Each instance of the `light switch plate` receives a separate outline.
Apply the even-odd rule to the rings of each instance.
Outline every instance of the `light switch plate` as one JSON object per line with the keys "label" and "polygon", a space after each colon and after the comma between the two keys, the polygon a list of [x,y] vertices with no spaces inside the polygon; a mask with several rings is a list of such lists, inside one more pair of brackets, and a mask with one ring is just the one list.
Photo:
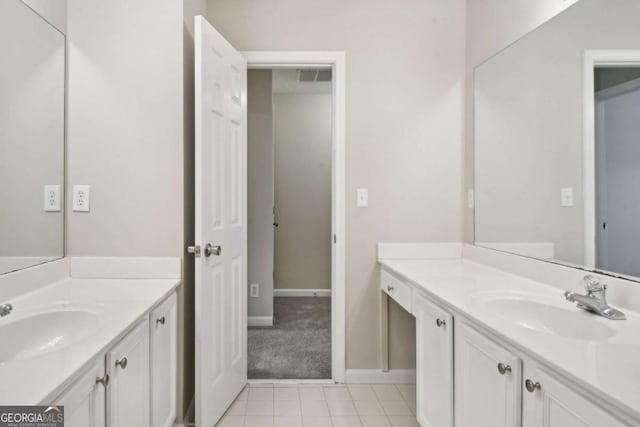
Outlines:
{"label": "light switch plate", "polygon": [[573,207],[574,205],[574,201],[573,188],[562,188],[561,191],[561,206],[564,207]]}
{"label": "light switch plate", "polygon": [[364,188],[361,188],[357,189],[357,195],[356,206],[359,207],[368,207],[368,189]]}
{"label": "light switch plate", "polygon": [[44,185],[44,212],[57,212],[61,211],[61,196],[60,185]]}
{"label": "light switch plate", "polygon": [[72,210],[76,212],[90,212],[90,185],[73,185],[73,193]]}

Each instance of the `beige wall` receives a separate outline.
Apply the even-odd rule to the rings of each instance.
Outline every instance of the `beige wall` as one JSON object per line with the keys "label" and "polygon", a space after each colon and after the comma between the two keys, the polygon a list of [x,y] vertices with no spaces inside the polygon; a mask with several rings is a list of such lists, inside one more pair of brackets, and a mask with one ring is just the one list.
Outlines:
{"label": "beige wall", "polygon": [[[396,3],[383,0],[322,1],[313,2],[294,0],[208,0],[209,21],[239,50],[345,50],[347,57],[347,306],[347,367],[351,369],[379,368],[380,364],[378,332],[379,271],[376,261],[376,244],[380,241],[459,241],[462,237],[462,143],[464,63],[465,5],[464,0],[405,0]],[[395,339],[391,354],[391,368],[412,368],[415,363],[415,330],[413,317],[394,308],[391,315],[391,334]],[[355,208],[356,188],[369,187],[370,208]]]}
{"label": "beige wall", "polygon": [[331,206],[332,124],[332,94],[275,94],[273,98],[274,108],[274,124],[275,196],[276,218],[279,224],[275,234],[275,289],[331,289]]}
{"label": "beige wall", "polygon": [[249,70],[247,77],[248,119],[247,145],[248,149],[248,277],[248,286],[253,283],[259,284],[259,297],[248,297],[248,316],[253,317],[273,317],[274,228],[273,223],[273,121],[272,70]]}
{"label": "beige wall", "polygon": [[[187,242],[192,242],[193,236],[193,15],[207,13],[205,0],[130,0],[68,0],[68,7],[68,181],[70,187],[75,184],[91,184],[91,213],[71,213],[71,187],[68,192],[68,256],[182,256]],[[179,335],[178,416],[180,420],[193,394],[193,352],[194,340],[192,259],[185,258],[183,286],[178,289]]]}
{"label": "beige wall", "polygon": [[[474,187],[473,112],[474,86],[473,71],[477,66],[535,28],[573,4],[579,0],[547,0],[525,1],[501,0],[467,0],[466,65],[466,72],[467,88],[466,93],[464,179],[464,190]],[[474,211],[465,207],[464,224],[464,240],[469,243],[474,241]]]}

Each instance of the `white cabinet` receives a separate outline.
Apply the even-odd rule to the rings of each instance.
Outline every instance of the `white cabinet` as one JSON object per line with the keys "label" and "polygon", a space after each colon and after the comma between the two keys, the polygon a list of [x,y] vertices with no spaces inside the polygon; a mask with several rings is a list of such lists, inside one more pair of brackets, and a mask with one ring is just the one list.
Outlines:
{"label": "white cabinet", "polygon": [[417,397],[417,419],[422,427],[453,427],[453,317],[448,313],[421,295],[416,295],[414,302],[414,309],[416,316],[416,351]]}
{"label": "white cabinet", "polygon": [[519,358],[494,342],[463,323],[457,323],[455,334],[455,427],[517,427],[521,425],[521,362]]}
{"label": "white cabinet", "polygon": [[523,427],[624,427],[628,425],[618,420],[595,404],[551,376],[542,370],[525,366],[524,373],[525,383],[523,383]]}
{"label": "white cabinet", "polygon": [[172,427],[176,418],[177,368],[177,315],[176,294],[173,295],[151,312],[150,320],[151,360],[151,426],[156,427]]}
{"label": "white cabinet", "polygon": [[105,427],[105,386],[108,382],[105,378],[104,363],[101,357],[94,365],[60,395],[56,400],[56,404],[64,406],[66,427]]}
{"label": "white cabinet", "polygon": [[142,322],[138,323],[134,329],[108,352],[106,356],[107,372],[110,378],[107,390],[107,426],[112,427],[128,427],[135,426],[146,427],[150,426],[149,417],[150,386],[149,379],[150,366],[149,361],[149,329],[147,317]]}

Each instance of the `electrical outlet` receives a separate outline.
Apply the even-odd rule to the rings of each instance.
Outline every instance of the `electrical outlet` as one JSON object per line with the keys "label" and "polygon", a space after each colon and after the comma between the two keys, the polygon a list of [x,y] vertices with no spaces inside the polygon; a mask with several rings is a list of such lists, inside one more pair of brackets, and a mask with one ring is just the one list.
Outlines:
{"label": "electrical outlet", "polygon": [[561,191],[561,206],[564,207],[573,207],[574,205],[574,201],[573,188],[562,188]]}
{"label": "electrical outlet", "polygon": [[44,212],[57,212],[61,210],[60,185],[44,185]]}
{"label": "electrical outlet", "polygon": [[250,284],[250,295],[248,296],[255,298],[259,297],[259,284],[255,283],[254,284]]}
{"label": "electrical outlet", "polygon": [[73,185],[73,203],[72,210],[78,212],[89,212],[90,208],[90,185]]}

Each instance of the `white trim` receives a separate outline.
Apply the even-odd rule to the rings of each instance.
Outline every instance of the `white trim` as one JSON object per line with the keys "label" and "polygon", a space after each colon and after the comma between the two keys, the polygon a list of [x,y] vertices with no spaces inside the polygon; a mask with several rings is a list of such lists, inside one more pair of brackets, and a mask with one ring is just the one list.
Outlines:
{"label": "white trim", "polygon": [[583,102],[584,168],[584,232],[585,240],[584,244],[585,268],[590,269],[595,269],[596,259],[596,231],[595,192],[596,184],[595,179],[596,175],[595,160],[595,111],[594,66],[637,66],[640,62],[640,50],[585,50],[583,64]]}
{"label": "white trim", "polygon": [[640,89],[640,78],[635,78],[637,79],[630,80],[620,84],[603,89],[595,93],[595,100],[604,100],[608,99],[631,92],[633,92]]}
{"label": "white trim", "polygon": [[312,384],[335,384],[334,380],[328,379],[252,379],[248,380],[248,385],[255,387],[267,387],[271,386],[278,387],[285,387],[287,386],[305,384],[305,385]]}
{"label": "white trim", "polygon": [[250,327],[269,327],[273,326],[273,316],[248,316],[247,321],[247,326]]}
{"label": "white trim", "polygon": [[275,297],[323,297],[331,296],[332,292],[331,289],[274,289],[273,293]]}
{"label": "white trim", "polygon": [[332,212],[332,232],[336,239],[332,251],[332,377],[335,382],[345,382],[346,358],[346,116],[346,56],[344,51],[247,51],[241,53],[246,57],[248,69],[297,68],[331,66],[333,71],[333,123]]}
{"label": "white trim", "polygon": [[175,258],[145,257],[141,258],[125,257],[70,257],[70,276],[76,278],[110,278],[143,279],[181,279],[181,258],[177,257]]}
{"label": "white trim", "polygon": [[385,372],[381,370],[371,369],[348,369],[346,372],[346,383],[359,383],[382,384],[388,383],[401,384],[412,384],[416,383],[416,370],[390,370]]}
{"label": "white trim", "polygon": [[382,242],[377,244],[377,259],[453,259],[462,257],[462,243],[458,242],[430,243],[386,243]]}

